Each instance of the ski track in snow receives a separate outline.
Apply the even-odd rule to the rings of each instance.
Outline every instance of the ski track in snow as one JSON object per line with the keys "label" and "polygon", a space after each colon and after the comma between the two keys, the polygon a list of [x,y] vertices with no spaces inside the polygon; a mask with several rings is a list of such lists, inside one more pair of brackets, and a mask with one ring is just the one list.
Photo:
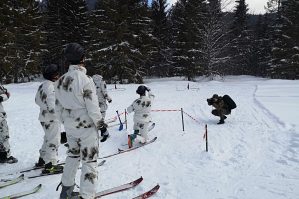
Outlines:
{"label": "ski track in snow", "polygon": [[[223,82],[217,81],[195,82],[164,80],[148,80],[147,84],[156,96],[152,110],[169,109],[179,110],[181,108],[201,123],[199,124],[184,113],[185,131],[182,131],[181,112],[152,112],[153,121],[157,124],[149,134],[150,139],[157,136],[156,142],[130,152],[108,158],[104,166],[98,168],[99,174],[98,190],[109,188],[135,179],[143,175],[144,181],[132,190],[104,197],[110,199],[132,198],[151,188],[158,183],[162,186],[159,191],[153,198],[174,199],[195,199],[199,198],[214,199],[254,199],[258,198],[269,199],[294,199],[299,197],[299,125],[283,118],[281,113],[286,110],[282,101],[278,110],[274,110],[269,98],[287,97],[291,102],[298,97],[299,81],[268,80],[256,78],[233,77],[227,79]],[[8,122],[10,130],[10,139],[12,154],[19,158],[19,163],[12,165],[0,165],[0,177],[9,178],[6,174],[24,168],[30,167],[39,157],[38,151],[43,141],[43,131],[37,119],[39,110],[34,103],[35,92],[40,83],[27,83],[6,85],[12,95],[11,99],[3,105],[8,114]],[[38,193],[24,198],[41,199],[49,199],[58,198],[59,194],[55,189],[61,179],[61,175],[28,180],[0,190],[0,196],[29,188],[41,183],[45,187]],[[236,101],[237,107],[228,118],[224,125],[216,125],[219,119],[210,114],[212,108],[207,105],[206,99],[211,97],[215,93],[221,95],[228,94]],[[114,117],[116,110],[123,112],[137,96],[135,92],[138,85],[130,84],[120,86],[126,90],[119,92],[110,92],[113,101],[108,110],[106,118]],[[128,117],[128,130],[118,131],[118,127],[109,128],[111,138],[100,146],[100,157],[116,152],[119,147],[127,142],[127,132],[132,132],[132,113]],[[205,144],[203,137],[205,124],[208,124],[209,152],[205,152]],[[62,146],[59,149],[59,158],[64,161],[66,148]],[[76,181],[79,185],[80,172],[77,172]],[[292,116],[298,118],[298,112],[294,111]],[[195,89],[186,89],[188,82],[190,87]],[[115,85],[107,85],[111,89]]]}

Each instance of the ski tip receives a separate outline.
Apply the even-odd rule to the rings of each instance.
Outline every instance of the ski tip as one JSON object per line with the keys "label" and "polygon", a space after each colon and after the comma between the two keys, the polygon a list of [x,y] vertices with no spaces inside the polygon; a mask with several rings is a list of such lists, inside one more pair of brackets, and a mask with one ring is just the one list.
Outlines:
{"label": "ski tip", "polygon": [[26,175],[22,174],[21,173],[20,178],[24,180],[25,176]]}
{"label": "ski tip", "polygon": [[98,165],[99,166],[101,166],[105,164],[106,160],[102,160]]}
{"label": "ski tip", "polygon": [[133,182],[135,183],[133,184],[138,184],[142,182],[143,181],[143,177],[142,176]]}

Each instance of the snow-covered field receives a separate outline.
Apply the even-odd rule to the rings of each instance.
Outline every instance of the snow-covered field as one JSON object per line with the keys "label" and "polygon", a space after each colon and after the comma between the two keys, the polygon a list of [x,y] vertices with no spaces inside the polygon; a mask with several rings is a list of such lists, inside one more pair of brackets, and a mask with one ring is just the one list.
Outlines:
{"label": "snow-covered field", "polygon": [[[227,77],[221,81],[210,81],[188,82],[176,78],[166,79],[152,79],[145,81],[156,96],[152,110],[178,110],[182,108],[188,114],[184,114],[185,131],[182,131],[181,115],[179,111],[153,111],[152,115],[156,126],[150,133],[150,137],[158,137],[158,141],[134,151],[108,158],[104,166],[98,168],[99,174],[98,191],[136,179],[143,175],[144,181],[134,189],[102,198],[119,199],[131,198],[138,195],[159,183],[161,187],[159,191],[153,198],[174,199],[295,199],[299,197],[299,81],[277,80],[272,80],[243,76],[237,77]],[[19,162],[13,165],[0,165],[0,174],[1,178],[13,177],[5,174],[32,166],[38,159],[39,151],[43,138],[43,132],[38,120],[38,108],[34,101],[35,93],[40,83],[30,83],[5,85],[11,93],[11,99],[3,104],[8,116],[8,122],[10,129],[10,139],[12,154],[18,158]],[[23,198],[42,199],[49,199],[58,198],[60,191],[55,191],[56,187],[60,181],[61,175],[57,175],[26,180],[21,183],[0,189],[0,196],[4,196],[18,191],[25,190],[42,182],[43,188],[39,193]],[[113,89],[115,85],[108,85],[109,92],[113,100],[107,112],[107,119],[116,116],[116,110],[123,112],[137,96],[135,92],[138,85],[116,85],[126,90],[121,91]],[[212,109],[205,101],[215,93],[222,95],[229,94],[236,102],[238,107],[228,117],[224,125],[217,125],[219,118],[215,117],[210,113]],[[118,131],[118,127],[112,127],[110,131],[111,138],[101,146],[100,157],[116,152],[119,147],[126,143],[127,131]],[[208,127],[209,151],[205,153],[205,143],[203,139],[206,123]],[[66,148],[62,145],[59,150],[59,158],[64,161]],[[132,131],[132,115],[128,115],[128,131]],[[79,184],[80,170],[75,181]],[[25,175],[37,174],[36,171]],[[188,83],[191,89],[187,90]]]}

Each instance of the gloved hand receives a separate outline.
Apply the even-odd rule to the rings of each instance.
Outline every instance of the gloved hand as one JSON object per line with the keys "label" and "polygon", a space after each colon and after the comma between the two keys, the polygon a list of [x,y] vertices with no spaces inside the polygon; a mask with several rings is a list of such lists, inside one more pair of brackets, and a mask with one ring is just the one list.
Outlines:
{"label": "gloved hand", "polygon": [[101,129],[100,128],[101,133],[101,137],[102,137],[100,141],[101,142],[105,142],[109,136],[109,133],[106,127],[105,127]]}
{"label": "gloved hand", "polygon": [[67,141],[66,132],[61,132],[61,136],[60,143],[63,144],[67,143]]}
{"label": "gloved hand", "polygon": [[113,100],[109,97],[107,97],[108,104],[109,103],[113,102],[111,101]]}
{"label": "gloved hand", "polygon": [[108,126],[104,121],[103,117],[99,122],[98,126],[98,130],[101,130],[103,128],[107,128]]}
{"label": "gloved hand", "polygon": [[6,94],[9,99],[10,97],[10,93],[8,92],[4,93]]}
{"label": "gloved hand", "polygon": [[149,92],[151,89],[148,87],[146,87],[146,90]]}

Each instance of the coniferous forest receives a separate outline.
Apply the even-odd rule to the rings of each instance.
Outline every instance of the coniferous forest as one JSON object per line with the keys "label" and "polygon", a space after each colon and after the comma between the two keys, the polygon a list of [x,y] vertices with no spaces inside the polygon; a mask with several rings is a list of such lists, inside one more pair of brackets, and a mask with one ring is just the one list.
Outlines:
{"label": "coniferous forest", "polygon": [[72,42],[80,43],[86,50],[86,66],[90,75],[97,73],[102,75],[110,83],[142,83],[144,77],[160,77],[183,76],[190,80],[201,75],[211,77],[227,75],[250,75],[263,77],[287,79],[299,79],[299,0],[268,0],[265,15],[252,15],[248,13],[248,6],[245,0],[235,0],[233,12],[223,12],[221,8],[222,0],[179,0],[171,7],[167,4],[167,0],[153,0],[149,6],[148,0],[97,0],[92,8],[83,0],[45,0],[41,1],[31,0],[0,0],[0,82],[5,83],[31,81],[40,74],[43,66],[54,63],[62,67],[60,72],[64,73],[64,60],[62,51],[66,44]]}

